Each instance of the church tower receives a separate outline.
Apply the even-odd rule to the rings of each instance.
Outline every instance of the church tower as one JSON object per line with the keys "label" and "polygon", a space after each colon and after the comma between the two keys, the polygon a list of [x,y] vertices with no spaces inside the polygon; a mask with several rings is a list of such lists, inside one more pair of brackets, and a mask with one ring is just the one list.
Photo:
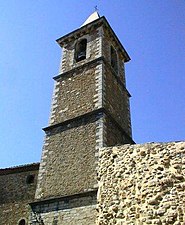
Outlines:
{"label": "church tower", "polygon": [[[31,204],[33,211],[33,221],[40,220],[46,222],[43,224],[58,224],[51,221],[44,216],[44,210],[52,213],[53,208],[48,206],[53,203],[55,210],[61,211],[60,224],[95,224],[90,222],[75,222],[66,221],[62,223],[65,217],[63,210],[74,208],[74,203],[76,208],[81,205],[96,205],[98,151],[101,147],[108,146],[113,146],[128,143],[134,143],[132,139],[131,129],[129,99],[130,95],[126,88],[124,64],[130,60],[129,56],[107,21],[105,17],[101,17],[95,11],[80,28],[58,39],[57,42],[63,50],[63,54],[59,74],[54,77],[55,82],[49,126],[44,129],[46,135],[39,172],[37,188],[35,198],[35,202]],[[40,217],[34,217],[38,213]]]}

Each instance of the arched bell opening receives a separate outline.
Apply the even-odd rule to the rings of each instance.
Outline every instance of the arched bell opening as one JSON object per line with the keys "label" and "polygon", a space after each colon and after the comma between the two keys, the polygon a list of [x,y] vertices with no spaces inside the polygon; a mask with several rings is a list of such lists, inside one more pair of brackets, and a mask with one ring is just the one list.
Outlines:
{"label": "arched bell opening", "polygon": [[76,62],[78,62],[82,60],[86,59],[86,53],[87,43],[87,39],[83,39],[81,40],[76,44],[75,53],[75,58]]}

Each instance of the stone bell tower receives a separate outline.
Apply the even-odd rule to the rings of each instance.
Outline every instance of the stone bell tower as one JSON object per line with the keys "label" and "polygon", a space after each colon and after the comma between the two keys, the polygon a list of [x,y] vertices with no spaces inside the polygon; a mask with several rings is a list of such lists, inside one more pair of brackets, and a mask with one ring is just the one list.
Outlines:
{"label": "stone bell tower", "polygon": [[63,50],[63,56],[61,62],[60,71],[58,75],[54,77],[55,83],[49,127],[43,128],[46,134],[39,173],[38,182],[35,199],[37,203],[34,203],[33,206],[55,199],[62,198],[68,199],[68,203],[73,198],[78,199],[85,195],[91,197],[91,205],[92,203],[93,195],[96,196],[97,184],[97,173],[98,151],[100,147],[118,145],[126,143],[134,143],[132,139],[131,129],[129,99],[130,95],[126,88],[125,79],[124,64],[130,60],[129,56],[108,23],[105,17],[99,17],[98,13],[94,12],[80,28],[58,39],[57,42]]}

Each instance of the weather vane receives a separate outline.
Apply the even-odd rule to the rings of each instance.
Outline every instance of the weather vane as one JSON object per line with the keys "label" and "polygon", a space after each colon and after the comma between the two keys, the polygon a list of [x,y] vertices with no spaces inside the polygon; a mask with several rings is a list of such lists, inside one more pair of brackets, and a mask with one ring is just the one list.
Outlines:
{"label": "weather vane", "polygon": [[98,11],[98,6],[97,5],[94,7],[96,12]]}

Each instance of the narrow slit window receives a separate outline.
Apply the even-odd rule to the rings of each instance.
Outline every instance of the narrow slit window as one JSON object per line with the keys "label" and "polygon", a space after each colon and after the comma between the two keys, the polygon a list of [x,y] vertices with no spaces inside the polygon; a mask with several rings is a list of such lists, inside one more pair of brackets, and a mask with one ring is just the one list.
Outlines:
{"label": "narrow slit window", "polygon": [[76,44],[75,54],[76,62],[78,62],[82,60],[86,59],[86,53],[87,43],[87,39],[82,39],[81,41]]}
{"label": "narrow slit window", "polygon": [[117,58],[117,54],[114,48],[111,46],[111,65],[115,72],[117,73],[118,71],[118,65]]}

